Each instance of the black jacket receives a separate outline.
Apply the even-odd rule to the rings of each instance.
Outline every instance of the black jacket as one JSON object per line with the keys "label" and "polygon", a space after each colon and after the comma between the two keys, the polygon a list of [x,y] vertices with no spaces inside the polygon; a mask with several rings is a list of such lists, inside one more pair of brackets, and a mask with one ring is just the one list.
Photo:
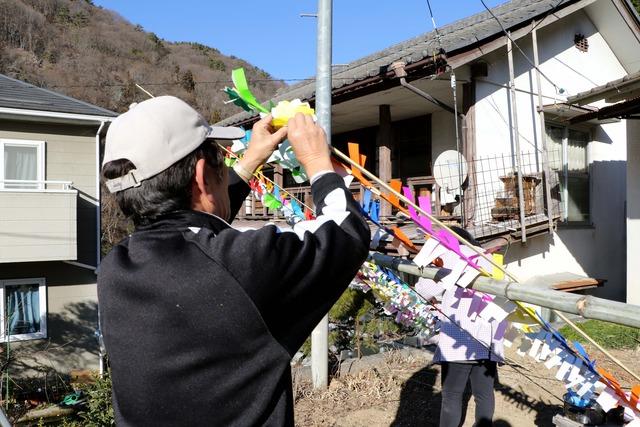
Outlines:
{"label": "black jacket", "polygon": [[[194,211],[181,211],[166,215],[150,225],[142,227],[114,248],[101,263],[98,276],[98,295],[104,341],[111,364],[116,422],[123,426],[212,426],[293,425],[293,402],[291,384],[290,360],[319,321],[343,292],[366,257],[370,233],[357,205],[336,173],[321,176],[311,187],[319,218],[297,224],[294,232],[281,232],[273,225],[250,231],[238,231],[216,216]],[[235,213],[250,190],[235,175],[230,174],[231,207]]]}

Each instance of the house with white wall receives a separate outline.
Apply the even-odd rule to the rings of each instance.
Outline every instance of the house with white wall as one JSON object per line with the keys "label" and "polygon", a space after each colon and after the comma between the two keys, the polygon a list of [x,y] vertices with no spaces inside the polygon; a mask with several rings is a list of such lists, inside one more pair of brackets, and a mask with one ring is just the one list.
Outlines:
{"label": "house with white wall", "polygon": [[67,373],[72,369],[98,368],[100,362],[97,338],[97,298],[95,270],[100,259],[100,218],[98,160],[100,134],[116,113],[0,74],[0,302],[0,346],[8,346],[15,358],[8,368],[10,375],[49,371]]}
{"label": "house with white wall", "polygon": [[[624,0],[515,0],[424,34],[358,60],[332,72],[332,145],[346,153],[346,142],[356,142],[368,159],[366,166],[384,180],[400,179],[418,194],[431,194],[435,214],[450,224],[461,224],[486,245],[501,245],[509,269],[523,280],[539,275],[564,271],[605,280],[605,286],[590,291],[599,296],[622,301],[627,300],[627,238],[625,206],[628,202],[627,181],[628,119],[615,117],[570,122],[573,117],[595,113],[608,104],[605,99],[589,105],[571,104],[570,97],[640,70],[640,20],[631,2]],[[315,102],[315,82],[284,88],[272,101],[297,98]],[[442,169],[437,157],[446,150],[459,150],[466,160],[465,167]],[[220,123],[249,126],[257,118],[249,113],[240,113]],[[295,192],[301,193],[284,171],[274,168],[274,180]],[[382,202],[388,223],[398,219],[393,208]],[[266,211],[241,211],[241,217],[259,219]],[[453,189],[443,188],[443,182],[457,182],[464,184]],[[443,177],[453,169],[457,176]]]}

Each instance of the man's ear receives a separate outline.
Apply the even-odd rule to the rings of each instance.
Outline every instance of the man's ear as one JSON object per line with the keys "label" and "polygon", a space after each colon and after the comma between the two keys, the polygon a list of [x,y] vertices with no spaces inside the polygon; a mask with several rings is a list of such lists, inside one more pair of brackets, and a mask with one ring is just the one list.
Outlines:
{"label": "man's ear", "polygon": [[194,191],[197,187],[197,189],[200,194],[207,194],[206,187],[207,183],[206,174],[206,163],[205,159],[198,159],[195,165],[194,182],[194,187],[195,185]]}

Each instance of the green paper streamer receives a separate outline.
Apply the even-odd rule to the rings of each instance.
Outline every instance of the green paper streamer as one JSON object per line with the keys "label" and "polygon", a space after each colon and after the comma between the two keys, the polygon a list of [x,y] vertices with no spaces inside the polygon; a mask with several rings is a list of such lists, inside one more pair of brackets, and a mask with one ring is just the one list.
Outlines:
{"label": "green paper streamer", "polygon": [[253,112],[255,110],[250,106],[243,100],[235,89],[227,87],[226,87],[222,90],[228,95],[230,99],[233,103],[234,104],[249,112]]}
{"label": "green paper streamer", "polygon": [[264,206],[268,207],[267,208],[276,210],[281,208],[282,206],[282,202],[275,198],[276,197],[272,194],[269,193],[265,194],[262,202]]}
{"label": "green paper streamer", "polygon": [[251,92],[249,88],[243,68],[239,68],[232,71],[232,80],[235,86],[235,89],[240,98],[250,106],[259,111],[265,113],[269,113],[270,111],[259,103]]}
{"label": "green paper streamer", "polygon": [[230,168],[233,167],[237,160],[237,159],[230,157],[225,157],[224,160],[225,165]]}

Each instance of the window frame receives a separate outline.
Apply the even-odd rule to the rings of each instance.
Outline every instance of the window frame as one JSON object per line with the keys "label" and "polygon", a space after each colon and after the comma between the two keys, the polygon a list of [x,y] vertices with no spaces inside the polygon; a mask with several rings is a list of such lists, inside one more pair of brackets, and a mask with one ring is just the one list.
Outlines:
{"label": "window frame", "polygon": [[[575,226],[579,227],[584,226],[589,227],[593,225],[592,218],[592,183],[590,167],[591,162],[589,150],[589,146],[593,141],[593,128],[576,125],[568,125],[549,120],[545,120],[545,126],[549,125],[563,130],[563,134],[561,148],[561,168],[555,171],[562,175],[560,176],[562,188],[561,210],[562,218],[560,225],[568,227]],[[586,177],[588,181],[588,194],[589,202],[588,211],[589,219],[585,221],[575,220],[569,220],[568,215],[568,205],[569,201],[568,196],[569,187],[568,185],[570,177]],[[570,130],[581,132],[588,135],[588,140],[585,144],[585,158],[586,172],[573,172],[569,170],[569,160],[568,151]]]}
{"label": "window frame", "polygon": [[4,152],[4,148],[6,145],[13,146],[36,147],[37,151],[37,174],[36,181],[39,181],[34,188],[28,188],[28,190],[42,190],[46,187],[44,185],[45,175],[45,141],[41,140],[30,140],[14,139],[0,138],[0,191],[4,190],[7,191],[20,191],[25,189],[15,188],[5,188]]}
{"label": "window frame", "polygon": [[7,307],[6,294],[5,290],[6,286],[25,285],[38,285],[40,324],[40,331],[34,333],[10,335],[10,342],[18,341],[22,341],[47,338],[47,297],[46,280],[43,276],[38,278],[4,279],[0,280],[0,298],[2,302],[0,305],[0,339],[3,343],[7,341],[6,328],[6,311]]}

